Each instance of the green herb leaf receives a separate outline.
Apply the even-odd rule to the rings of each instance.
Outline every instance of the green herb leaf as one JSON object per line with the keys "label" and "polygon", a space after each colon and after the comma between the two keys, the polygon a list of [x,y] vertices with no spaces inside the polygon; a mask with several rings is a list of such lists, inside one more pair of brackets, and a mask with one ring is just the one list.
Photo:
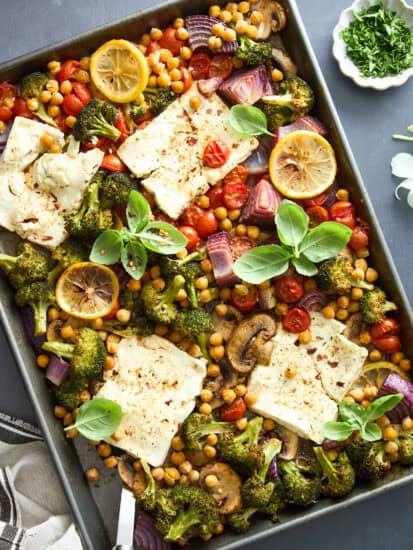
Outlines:
{"label": "green herb leaf", "polygon": [[336,256],[347,244],[351,238],[352,232],[350,228],[342,224],[335,222],[324,222],[309,232],[300,245],[299,250],[300,254],[304,254],[310,261],[318,263]]}
{"label": "green herb leaf", "polygon": [[396,394],[392,394],[383,396],[378,398],[371,402],[367,409],[365,411],[365,421],[372,421],[382,417],[385,413],[390,411],[396,407],[404,397],[404,395],[400,393]]}
{"label": "green herb leaf", "polygon": [[142,229],[147,225],[149,221],[149,217],[151,212],[149,204],[142,194],[135,190],[132,190],[129,195],[127,207],[126,211],[126,215],[129,229],[132,233],[136,233]]}
{"label": "green herb leaf", "polygon": [[283,200],[278,207],[275,222],[279,238],[283,244],[296,248],[301,242],[307,234],[309,225],[309,220],[308,216],[302,207],[295,203],[289,200]]}
{"label": "green herb leaf", "polygon": [[168,223],[160,221],[154,221],[156,222],[151,222],[140,232],[136,235],[141,241],[146,248],[162,255],[175,254],[183,249],[188,242],[188,239],[178,230],[175,227]]}
{"label": "green herb leaf", "polygon": [[344,421],[348,423],[353,426],[353,430],[360,429],[364,422],[365,410],[362,406],[356,403],[349,403],[344,401],[339,404],[339,410],[340,418]]}
{"label": "green herb leaf", "polygon": [[228,120],[231,127],[238,133],[245,136],[258,136],[264,134],[274,136],[268,129],[267,126],[268,125],[266,116],[259,108],[249,105],[244,105],[238,104],[231,107]]}
{"label": "green herb leaf", "polygon": [[122,410],[119,404],[109,399],[99,398],[84,402],[80,407],[74,424],[65,428],[66,431],[75,428],[86,438],[92,440],[100,440],[108,437],[115,432],[121,421],[122,417]]}
{"label": "green herb leaf", "polygon": [[105,231],[95,240],[90,255],[90,260],[96,263],[106,265],[112,265],[118,261],[123,247],[123,240],[119,231],[111,229]]}
{"label": "green herb leaf", "polygon": [[360,431],[361,437],[365,440],[371,442],[380,440],[382,437],[382,432],[380,428],[377,424],[373,423],[368,423],[363,426],[362,427]]}
{"label": "green herb leaf", "polygon": [[349,423],[345,422],[332,421],[324,424],[322,430],[323,436],[329,439],[336,441],[343,441],[347,439],[352,435],[353,431],[353,427]]}
{"label": "green herb leaf", "polygon": [[126,272],[134,279],[139,280],[143,275],[145,271],[147,263],[147,255],[146,250],[142,243],[134,239],[126,243],[122,249],[121,254],[121,258],[122,264]]}
{"label": "green herb leaf", "polygon": [[318,270],[317,266],[303,255],[298,258],[292,258],[291,261],[293,265],[298,273],[304,276],[311,277],[317,274]]}
{"label": "green herb leaf", "polygon": [[252,284],[259,284],[271,278],[282,274],[288,269],[289,261],[292,255],[288,250],[278,245],[262,245],[249,250],[240,257],[234,264],[234,273],[243,280]]}

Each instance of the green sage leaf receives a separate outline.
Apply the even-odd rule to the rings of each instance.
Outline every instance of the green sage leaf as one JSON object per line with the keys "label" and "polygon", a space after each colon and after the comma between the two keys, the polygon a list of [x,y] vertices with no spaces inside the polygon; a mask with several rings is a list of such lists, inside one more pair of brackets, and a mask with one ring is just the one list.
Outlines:
{"label": "green sage leaf", "polygon": [[259,284],[275,276],[281,275],[287,271],[290,259],[292,255],[289,251],[278,245],[263,245],[249,250],[240,257],[234,264],[234,272],[238,277],[247,282],[253,284]]}
{"label": "green sage leaf", "polygon": [[95,241],[89,257],[92,262],[105,265],[112,265],[118,261],[120,256],[123,245],[123,240],[119,231],[112,229],[104,231]]}

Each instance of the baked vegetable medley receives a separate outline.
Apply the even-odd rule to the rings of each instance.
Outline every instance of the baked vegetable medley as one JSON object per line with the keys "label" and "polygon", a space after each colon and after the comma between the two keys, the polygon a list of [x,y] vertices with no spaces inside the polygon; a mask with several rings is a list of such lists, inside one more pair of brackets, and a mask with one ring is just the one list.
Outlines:
{"label": "baked vegetable medley", "polygon": [[[193,536],[206,541],[227,529],[243,534],[258,518],[278,522],[287,506],[307,507],[323,497],[338,499],[351,492],[357,480],[378,481],[394,464],[413,465],[413,387],[410,377],[411,362],[402,351],[397,305],[384,293],[378,271],[369,264],[369,226],[358,215],[340,171],[324,124],[311,113],[316,99],[309,84],[301,78],[280,37],[289,16],[275,0],[249,1],[210,6],[208,14],[176,18],[166,29],[152,28],[133,42],[122,38],[111,40],[83,59],[52,60],[42,70],[26,75],[17,83],[0,83],[1,183],[0,225],[20,238],[15,250],[0,254],[0,266],[12,285],[27,333],[56,402],[54,410],[68,438],[86,437],[108,468],[117,468],[125,484],[133,491],[141,509],[137,539],[150,531],[170,543],[186,544]],[[99,466],[85,472],[90,482],[99,480]]]}

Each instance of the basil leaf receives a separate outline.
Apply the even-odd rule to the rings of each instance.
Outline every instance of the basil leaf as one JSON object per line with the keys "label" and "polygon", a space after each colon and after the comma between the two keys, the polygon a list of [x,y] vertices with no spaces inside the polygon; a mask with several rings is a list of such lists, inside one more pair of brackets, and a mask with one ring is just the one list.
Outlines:
{"label": "basil leaf", "polygon": [[382,432],[380,428],[377,424],[373,423],[368,423],[363,426],[362,427],[360,431],[361,436],[364,440],[369,441],[371,442],[380,440],[382,437]]}
{"label": "basil leaf", "polygon": [[346,422],[342,422],[332,421],[324,424],[322,430],[323,436],[329,439],[336,441],[343,441],[349,438],[352,434],[354,430],[352,426]]}
{"label": "basil leaf", "polygon": [[278,245],[262,245],[254,248],[246,252],[235,262],[233,270],[238,277],[247,282],[253,284],[259,284],[273,277],[283,274],[288,268],[289,260],[292,256],[290,252]]}
{"label": "basil leaf", "polygon": [[309,219],[303,208],[294,202],[287,200],[283,200],[278,207],[275,222],[278,235],[282,243],[295,248],[299,245],[306,235],[308,231]]}
{"label": "basil leaf", "polygon": [[375,420],[383,416],[387,412],[391,410],[397,406],[404,397],[404,395],[400,393],[394,394],[387,395],[380,397],[372,402],[365,411],[365,421]]}
{"label": "basil leaf", "polygon": [[148,224],[151,211],[148,203],[142,194],[135,190],[132,190],[129,195],[126,213],[127,220],[128,226],[131,232],[135,233],[139,231]]}
{"label": "basil leaf", "polygon": [[358,429],[364,424],[365,410],[362,406],[356,403],[349,403],[344,401],[339,404],[339,408],[340,418],[344,421],[350,424],[354,429]]}
{"label": "basil leaf", "polygon": [[160,254],[167,255],[176,253],[182,250],[188,242],[188,239],[178,230],[175,227],[168,223],[160,221],[154,221],[156,222],[151,222],[140,232],[136,234],[146,248]]}
{"label": "basil leaf", "polygon": [[105,265],[111,265],[117,262],[120,256],[123,245],[123,240],[119,231],[111,229],[105,231],[95,240],[89,257],[92,262]]}
{"label": "basil leaf", "polygon": [[134,279],[139,280],[143,276],[147,263],[147,255],[145,247],[137,240],[133,239],[126,243],[122,249],[121,254],[121,258],[122,264],[126,272]]}
{"label": "basil leaf", "polygon": [[268,124],[266,116],[260,109],[251,105],[244,105],[238,104],[231,107],[228,119],[230,126],[238,133],[245,136],[258,136],[264,134],[273,136],[275,135],[269,132],[267,126]]}
{"label": "basil leaf", "polygon": [[318,269],[316,265],[305,257],[306,256],[302,255],[298,258],[292,258],[292,263],[299,274],[310,277],[318,273]]}
{"label": "basil leaf", "polygon": [[100,440],[109,437],[115,432],[121,421],[122,417],[122,410],[120,405],[112,400],[104,398],[100,398],[88,401],[83,404],[79,408],[75,423],[71,426],[65,427],[65,431],[75,428],[87,439],[96,440]]}
{"label": "basil leaf", "polygon": [[309,232],[302,242],[299,248],[300,254],[304,254],[310,261],[317,263],[336,256],[346,246],[350,239],[352,234],[351,229],[344,225],[336,222],[324,222]]}

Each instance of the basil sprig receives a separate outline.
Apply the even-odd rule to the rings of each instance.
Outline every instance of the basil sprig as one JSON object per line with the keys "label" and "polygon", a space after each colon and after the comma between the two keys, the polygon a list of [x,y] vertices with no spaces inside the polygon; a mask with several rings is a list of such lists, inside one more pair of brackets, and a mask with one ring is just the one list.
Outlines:
{"label": "basil sprig", "polygon": [[279,276],[286,272],[291,262],[299,274],[306,276],[313,276],[319,271],[315,264],[334,257],[344,248],[351,238],[352,231],[345,225],[335,222],[324,222],[309,231],[309,218],[303,208],[294,202],[284,199],[279,205],[275,219],[277,233],[280,241],[280,245],[265,245],[256,247],[243,254],[234,264],[234,271],[236,275],[246,282],[253,284],[259,284],[273,277]]}
{"label": "basil sprig", "polygon": [[359,404],[355,403],[349,403],[344,401],[339,404],[339,415],[342,421],[334,421],[325,423],[322,430],[323,436],[329,439],[337,441],[343,441],[349,438],[354,431],[359,431],[362,438],[367,441],[376,441],[382,438],[382,433],[380,427],[376,424],[371,422],[380,418],[387,412],[393,409],[404,398],[403,394],[392,394],[383,396],[375,400],[365,409]]}
{"label": "basil sprig", "polygon": [[64,430],[76,429],[86,438],[92,440],[99,440],[104,439],[112,435],[118,427],[122,418],[122,410],[119,404],[109,399],[103,398],[100,398],[84,402],[79,408],[75,423]]}
{"label": "basil sprig", "polygon": [[151,211],[148,203],[142,194],[133,189],[129,196],[126,212],[127,226],[120,230],[110,229],[103,232],[94,242],[89,259],[96,263],[107,265],[113,265],[120,259],[125,270],[133,279],[140,279],[144,273],[147,263],[147,249],[162,255],[175,254],[184,248],[189,240],[171,224],[161,221],[151,221]]}
{"label": "basil sprig", "polygon": [[268,124],[266,116],[263,111],[256,107],[249,105],[238,104],[231,107],[228,120],[230,125],[234,131],[244,136],[258,136],[264,134],[272,136],[275,135],[268,130]]}

